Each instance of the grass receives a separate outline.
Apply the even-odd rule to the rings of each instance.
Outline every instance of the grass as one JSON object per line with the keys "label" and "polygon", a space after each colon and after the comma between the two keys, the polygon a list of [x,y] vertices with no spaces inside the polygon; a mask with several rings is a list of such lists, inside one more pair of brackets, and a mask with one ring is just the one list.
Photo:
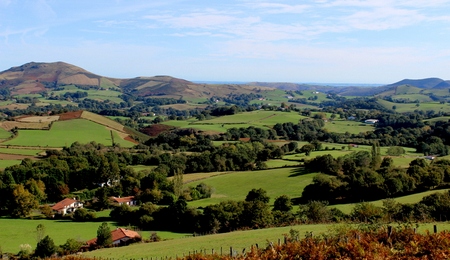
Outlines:
{"label": "grass", "polygon": [[[27,219],[13,219],[2,217],[0,219],[0,228],[3,232],[0,232],[0,246],[3,252],[18,253],[20,244],[29,244],[34,249],[37,243],[36,240],[37,237],[36,230],[37,225],[41,224],[45,226],[45,235],[49,235],[54,241],[57,246],[65,243],[67,239],[72,238],[82,241],[86,241],[96,237],[98,228],[105,219],[104,218],[109,216],[109,211],[103,211],[101,212],[96,212],[97,218],[102,218],[97,221],[89,222],[73,222],[69,220]],[[157,231],[157,234],[163,239],[172,239],[185,237],[187,234],[176,233],[164,231]],[[145,238],[149,238],[152,231],[140,231],[141,235]],[[113,230],[117,225],[113,222],[105,220]]]}
{"label": "grass", "polygon": [[297,162],[290,161],[279,159],[273,159],[275,160],[270,160],[265,162],[268,168],[278,168],[288,166],[296,166],[300,164]]}
{"label": "grass", "polygon": [[[424,197],[437,192],[442,192],[446,191],[450,189],[446,189],[442,190],[434,190],[422,192],[400,197],[394,198],[397,202],[404,204],[409,204],[418,203]],[[348,204],[344,204],[332,205],[329,207],[334,207],[338,209],[347,214],[351,213],[352,210],[357,203],[352,203]],[[383,200],[376,200],[378,201],[374,201],[370,202],[377,206],[382,207],[383,205]]]}
{"label": "grass", "polygon": [[230,172],[231,173],[214,176],[201,180],[193,181],[185,186],[195,186],[200,183],[204,183],[214,188],[214,192],[211,198],[194,201],[188,204],[195,207],[205,206],[218,203],[222,201],[231,200],[244,200],[250,190],[261,188],[267,191],[267,194],[271,199],[272,204],[276,197],[283,195],[287,195],[293,198],[300,197],[304,187],[312,182],[312,178],[317,174],[313,173],[305,174],[302,168],[285,168],[257,171]]}
{"label": "grass", "polygon": [[328,130],[330,132],[341,133],[345,133],[347,132],[351,134],[357,134],[361,132],[373,131],[375,126],[371,125],[363,124],[359,122],[354,121],[342,120],[335,120],[333,121],[326,122],[326,123],[324,128]]}
{"label": "grass", "polygon": [[287,234],[292,227],[300,232],[301,236],[307,232],[314,231],[316,234],[326,232],[330,225],[306,225],[287,227],[262,229],[246,231],[239,231],[227,233],[212,235],[194,237],[190,237],[153,243],[140,244],[136,244],[125,247],[97,250],[82,254],[93,257],[128,259],[135,258],[158,258],[182,256],[184,253],[187,257],[190,251],[191,255],[196,250],[207,250],[207,253],[211,253],[212,248],[216,253],[220,254],[222,248],[223,254],[229,254],[230,248],[231,247],[241,253],[244,247],[248,252],[251,245],[257,244],[261,247],[267,246],[268,240],[277,243],[278,239],[283,239],[283,234]]}
{"label": "grass", "polygon": [[413,112],[416,110],[425,111],[429,110],[433,110],[436,112],[442,111],[443,112],[450,112],[450,104],[441,104],[438,102],[433,102],[419,103],[418,107],[416,103],[396,103],[383,100],[379,99],[377,102],[382,105],[386,108],[391,109],[395,106],[396,106],[396,110],[395,111],[400,113],[409,112]]}
{"label": "grass", "polygon": [[[15,138],[3,143],[5,145],[29,146],[40,147],[62,147],[67,146],[75,142],[86,143],[93,141],[109,146],[111,146],[111,136],[110,131],[101,125],[85,119],[75,119],[71,120],[54,122],[51,130],[19,130],[19,135]],[[133,143],[126,141],[121,138],[113,131],[114,138],[115,142],[120,144],[123,147],[130,147],[134,145]]]}
{"label": "grass", "polygon": [[204,131],[212,131],[222,133],[231,128],[246,128],[252,126],[262,128],[267,128],[279,123],[293,122],[296,123],[305,117],[298,114],[299,113],[292,112],[270,111],[260,110],[256,111],[240,113],[234,115],[222,116],[207,120],[199,121],[193,118],[186,120],[176,120],[166,121],[161,124],[163,124],[181,128],[192,128]]}
{"label": "grass", "polygon": [[2,128],[0,128],[0,139],[6,139],[10,137],[11,137],[12,134],[8,131]]}
{"label": "grass", "polygon": [[19,164],[21,163],[21,160],[0,160],[0,169],[5,169],[7,167]]}
{"label": "grass", "polygon": [[[184,255],[193,254],[194,251],[201,251],[210,254],[213,250],[220,255],[222,249],[223,255],[229,255],[230,246],[240,254],[245,247],[247,253],[251,246],[257,244],[262,248],[268,246],[269,241],[277,245],[279,238],[283,242],[284,234],[288,234],[291,229],[297,230],[302,237],[308,232],[312,232],[316,235],[341,227],[345,228],[345,226],[340,224],[316,224],[314,225],[300,225],[284,227],[232,232],[220,234],[171,240],[153,243],[143,243],[122,247],[97,250],[85,253],[83,255],[91,257],[111,258],[120,259],[150,258],[157,259],[181,257]],[[433,225],[437,224],[439,231],[450,229],[450,223],[428,223],[424,224],[419,224],[418,232],[433,231]]]}
{"label": "grass", "polygon": [[29,155],[34,156],[44,151],[42,150],[30,149],[26,149],[8,148],[0,148],[0,153],[8,154],[23,155]]}

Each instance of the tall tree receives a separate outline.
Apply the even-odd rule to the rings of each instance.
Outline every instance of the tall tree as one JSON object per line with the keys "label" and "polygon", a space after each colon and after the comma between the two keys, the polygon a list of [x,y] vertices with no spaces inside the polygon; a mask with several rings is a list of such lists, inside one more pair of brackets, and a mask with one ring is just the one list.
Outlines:
{"label": "tall tree", "polygon": [[37,256],[41,258],[49,257],[55,253],[57,249],[57,248],[53,240],[48,235],[38,242],[36,247],[35,254]]}
{"label": "tall tree", "polygon": [[108,225],[108,223],[104,222],[99,227],[97,231],[97,240],[96,244],[99,246],[104,247],[109,245],[112,244],[112,236],[111,231]]}
{"label": "tall tree", "polygon": [[28,190],[27,191],[21,183],[14,188],[13,193],[13,198],[10,203],[9,209],[10,211],[10,215],[14,217],[24,217],[30,214],[31,210],[37,208],[38,206],[38,202],[33,194],[31,194]]}

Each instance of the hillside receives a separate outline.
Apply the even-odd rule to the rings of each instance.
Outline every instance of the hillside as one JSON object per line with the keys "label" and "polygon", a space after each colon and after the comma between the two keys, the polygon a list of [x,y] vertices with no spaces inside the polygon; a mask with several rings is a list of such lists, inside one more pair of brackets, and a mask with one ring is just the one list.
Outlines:
{"label": "hillside", "polygon": [[[178,98],[182,97],[197,98],[209,98],[213,96],[225,96],[231,93],[250,93],[255,91],[255,86],[250,87],[245,85],[231,84],[197,84],[189,81],[168,76],[139,77],[128,79],[119,79],[106,77],[95,74],[73,65],[63,62],[45,63],[31,62],[20,66],[13,67],[0,73],[0,90],[9,91],[12,95],[23,94],[36,94],[48,91],[53,91],[63,86],[74,85],[78,87],[87,87],[97,89],[119,88],[124,93],[130,94],[134,96],[148,96],[169,97]],[[259,87],[257,88],[266,90],[271,88]]]}
{"label": "hillside", "polygon": [[[111,78],[95,74],[73,65],[63,62],[45,63],[31,62],[20,66],[13,67],[0,73],[0,96],[11,95],[38,94],[46,93],[46,97],[51,92],[56,95],[63,95],[67,92],[88,91],[90,99],[110,100],[117,103],[123,102],[119,96],[121,93],[137,97],[162,97],[179,99],[181,98],[192,103],[204,102],[212,97],[226,97],[232,94],[236,95],[255,93],[261,94],[265,98],[274,101],[286,95],[285,91],[315,91],[323,93],[332,93],[343,96],[372,96],[377,95],[381,97],[404,94],[418,94],[428,96],[432,94],[444,98],[449,94],[444,91],[450,88],[450,81],[437,78],[415,79],[405,79],[392,84],[377,87],[371,86],[362,86],[357,84],[349,86],[332,86],[325,84],[304,84],[284,82],[253,82],[245,84],[214,84],[194,83],[190,81],[169,76],[138,77],[125,79]],[[405,96],[397,99],[410,99],[427,101],[427,98]],[[399,91],[399,88],[406,87],[413,88],[418,91]],[[104,91],[100,94],[91,93],[95,90],[115,90],[111,91]],[[276,92],[277,99],[272,99]],[[43,103],[50,102],[44,99]],[[288,101],[284,99],[279,102]],[[13,106],[19,108],[18,104]]]}

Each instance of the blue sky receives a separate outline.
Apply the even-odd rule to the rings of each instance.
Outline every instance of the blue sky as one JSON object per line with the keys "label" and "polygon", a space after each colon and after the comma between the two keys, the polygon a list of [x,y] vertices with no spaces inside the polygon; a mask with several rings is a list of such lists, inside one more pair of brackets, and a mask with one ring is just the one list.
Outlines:
{"label": "blue sky", "polygon": [[450,1],[444,0],[320,0],[286,1],[230,0],[223,1],[205,0],[180,1],[136,0],[131,1],[81,0],[64,1],[58,0],[0,0],[0,71],[32,61],[41,62],[64,61],[104,76],[123,78],[142,76],[168,75],[189,80],[228,81],[312,82],[347,83],[391,83],[407,78],[439,77],[450,81]]}

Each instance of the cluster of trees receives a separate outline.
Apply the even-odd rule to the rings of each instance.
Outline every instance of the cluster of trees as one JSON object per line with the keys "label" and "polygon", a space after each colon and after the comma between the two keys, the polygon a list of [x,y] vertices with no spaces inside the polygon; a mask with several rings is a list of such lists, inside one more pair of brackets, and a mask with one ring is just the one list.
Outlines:
{"label": "cluster of trees", "polygon": [[314,177],[312,184],[306,186],[301,197],[305,201],[314,200],[323,201],[327,201],[331,203],[340,203],[366,201],[398,196],[431,189],[444,185],[450,180],[450,161],[446,160],[439,160],[429,164],[426,159],[420,158],[413,160],[407,169],[399,168],[394,166],[392,158],[386,157],[382,160],[376,151],[371,154],[365,151],[361,151],[342,157],[334,158],[330,155],[319,156],[315,158],[305,162],[305,166],[308,170],[324,173]]}
{"label": "cluster of trees", "polygon": [[292,211],[292,203],[289,197],[283,196],[276,198],[273,209],[269,204],[269,198],[264,190],[260,189],[253,189],[247,195],[244,201],[227,201],[205,207],[202,211],[188,207],[185,199],[181,197],[167,206],[159,207],[151,203],[146,203],[141,205],[138,210],[132,210],[129,206],[125,205],[118,206],[112,210],[111,217],[123,225],[134,225],[146,229],[169,230],[179,232],[194,232],[209,233],[228,232],[234,230],[242,229],[265,228],[263,227],[286,225],[295,222],[295,215]]}

